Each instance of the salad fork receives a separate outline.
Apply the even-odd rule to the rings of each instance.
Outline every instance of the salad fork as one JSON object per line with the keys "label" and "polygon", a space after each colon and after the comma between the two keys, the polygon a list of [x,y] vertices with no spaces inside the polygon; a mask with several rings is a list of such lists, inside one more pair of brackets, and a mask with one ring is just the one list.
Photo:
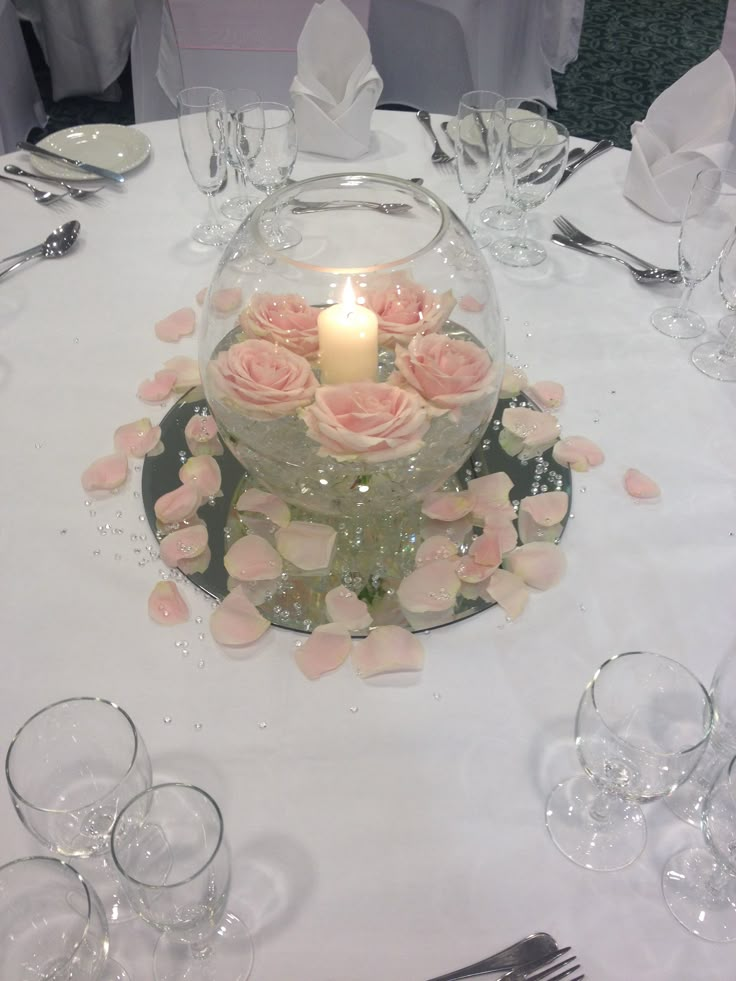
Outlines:
{"label": "salad fork", "polygon": [[41,190],[29,182],[14,179],[0,175],[0,179],[9,183],[22,186],[28,189],[33,193],[35,201],[40,204],[45,205],[51,204],[69,196],[69,192],[59,193],[54,193]]}
{"label": "salad fork", "polygon": [[431,161],[436,165],[441,166],[449,164],[455,160],[455,157],[448,154],[442,149],[432,128],[430,114],[425,110],[418,110],[416,114],[417,118],[427,130],[434,143],[434,150],[431,156]]}
{"label": "salad fork", "polygon": [[594,239],[586,234],[562,216],[554,218],[554,223],[566,237],[581,245],[589,247],[600,247],[611,248],[647,269],[664,273],[671,272],[671,270],[665,270],[613,243]]}
{"label": "salad fork", "polygon": [[82,200],[96,193],[101,190],[101,186],[92,188],[80,188],[68,183],[62,179],[45,176],[40,176],[26,171],[15,165],[10,164],[3,167],[6,173],[19,177],[24,177],[33,179],[37,179],[45,183],[51,183],[59,185],[67,190],[72,198],[76,200]]}
{"label": "salad fork", "polygon": [[559,959],[571,951],[570,946],[559,950],[553,958],[535,966],[514,969],[501,976],[497,981],[584,981],[585,976],[582,971],[575,955]]}

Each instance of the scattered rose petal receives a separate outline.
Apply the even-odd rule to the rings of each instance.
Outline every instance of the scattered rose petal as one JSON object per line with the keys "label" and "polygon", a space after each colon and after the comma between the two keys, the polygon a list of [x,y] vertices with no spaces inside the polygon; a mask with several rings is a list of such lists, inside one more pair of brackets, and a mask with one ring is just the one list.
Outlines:
{"label": "scattered rose petal", "polygon": [[232,577],[228,577],[228,590],[231,591],[237,587],[239,587],[243,593],[254,605],[259,606],[271,598],[276,584],[272,581],[265,580],[250,582],[240,582]]}
{"label": "scattered rose petal", "polygon": [[298,568],[307,571],[326,569],[330,563],[336,539],[336,531],[328,525],[315,522],[293,521],[286,527],[280,528],[275,532],[276,546],[281,555]]}
{"label": "scattered rose petal", "polygon": [[492,531],[486,531],[473,542],[469,549],[469,556],[476,562],[487,567],[496,568],[501,564],[502,551],[500,545],[499,537]]}
{"label": "scattered rose petal", "polygon": [[509,501],[509,494],[513,487],[513,480],[504,472],[497,472],[469,480],[467,492],[471,495],[473,516],[480,521],[486,521],[491,514],[504,515],[511,521],[515,516],[515,511]]}
{"label": "scattered rose petal", "polygon": [[234,312],[242,303],[242,293],[241,288],[223,288],[215,292],[212,297],[212,308],[219,314],[225,315]]}
{"label": "scattered rose petal", "polygon": [[281,527],[288,525],[290,521],[290,511],[288,505],[280,498],[273,494],[264,492],[255,488],[250,488],[242,493],[235,506],[237,511],[252,512],[262,514],[275,524]]}
{"label": "scattered rose petal", "polygon": [[486,304],[481,302],[471,294],[465,294],[460,299],[458,304],[461,309],[467,312],[476,313],[482,311]]}
{"label": "scattered rose petal", "polygon": [[188,390],[201,384],[201,380],[198,363],[194,359],[183,356],[177,356],[166,361],[163,369],[173,371],[176,375],[176,379],[174,385],[174,391],[180,394]]}
{"label": "scattered rose petal", "polygon": [[270,622],[264,618],[240,588],[236,588],[226,596],[210,618],[210,627],[212,635],[216,642],[225,646],[241,647],[253,643],[269,628]]}
{"label": "scattered rose petal", "polygon": [[661,496],[661,492],[659,487],[655,481],[640,471],[632,468],[627,470],[624,476],[624,485],[627,492],[630,496],[639,499],[654,499]]}
{"label": "scattered rose petal", "polygon": [[397,595],[402,608],[417,613],[448,610],[453,606],[460,586],[460,580],[455,569],[455,563],[450,560],[437,560],[420,566],[404,578],[398,586]]}
{"label": "scattered rose petal", "polygon": [[572,436],[561,440],[554,445],[552,452],[554,460],[561,465],[566,465],[578,472],[587,472],[589,468],[600,465],[604,460],[604,454],[597,445],[587,438],[579,436]]}
{"label": "scattered rose petal", "polygon": [[197,486],[192,482],[184,484],[165,494],[156,500],[154,508],[157,519],[164,525],[175,524],[193,516],[200,505],[201,499]]}
{"label": "scattered rose petal", "polygon": [[547,410],[559,408],[564,400],[564,387],[559,383],[552,381],[538,381],[526,387],[524,392],[541,408]]}
{"label": "scattered rose petal", "polygon": [[518,547],[504,557],[504,567],[509,571],[517,575],[528,585],[540,590],[545,590],[555,585],[561,580],[566,568],[566,560],[564,554],[556,545],[546,542],[533,542]]}
{"label": "scattered rose petal", "polygon": [[471,496],[466,492],[436,492],[428,495],[422,503],[422,513],[430,518],[449,522],[457,520],[467,515],[472,511],[473,503]]}
{"label": "scattered rose petal", "polygon": [[111,490],[121,486],[127,477],[128,469],[128,461],[125,453],[118,452],[98,459],[83,472],[80,480],[85,491],[106,490]]}
{"label": "scattered rose petal", "polygon": [[307,640],[295,650],[295,661],[302,672],[309,680],[315,680],[324,674],[333,671],[343,664],[351,650],[352,640],[348,629],[343,625],[336,623],[330,623],[316,627]]}
{"label": "scattered rose petal", "polygon": [[528,590],[523,580],[518,575],[500,568],[492,574],[486,587],[486,591],[490,598],[500,605],[510,619],[516,619],[524,609],[529,597]]}
{"label": "scattered rose petal", "polygon": [[353,651],[353,662],[359,676],[365,678],[384,673],[412,670],[421,670],[424,662],[424,650],[418,638],[408,630],[398,626],[388,625],[374,628],[366,639],[355,644]]}
{"label": "scattered rose petal", "polygon": [[517,532],[512,519],[504,511],[488,511],[485,518],[484,532],[492,532],[497,538],[502,553],[506,553],[516,547],[517,541]]}
{"label": "scattered rose petal", "polygon": [[484,581],[489,578],[493,570],[492,566],[486,564],[482,564],[467,554],[461,559],[456,568],[457,575],[463,583],[477,584]]}
{"label": "scattered rose petal", "polygon": [[221,494],[221,473],[219,465],[211,456],[191,456],[179,470],[179,479],[184,483],[193,483],[197,489],[202,499],[212,498]]}
{"label": "scattered rose petal", "polygon": [[204,304],[207,295],[208,287],[202,287],[196,295],[196,301],[200,306]]}
{"label": "scattered rose petal", "polygon": [[140,459],[155,449],[159,445],[161,430],[159,426],[153,426],[149,418],[142,418],[134,422],[118,427],[115,431],[113,439],[115,450]]}
{"label": "scattered rose petal", "polygon": [[458,545],[445,535],[435,535],[426,539],[419,547],[415,556],[415,565],[419,566],[423,564],[441,559],[453,559],[458,553]]}
{"label": "scattered rose petal", "polygon": [[186,576],[190,577],[196,574],[203,574],[208,568],[212,558],[209,546],[207,546],[201,554],[191,558],[183,558],[179,561],[178,566],[179,570]]}
{"label": "scattered rose petal", "polygon": [[223,451],[218,434],[217,422],[211,414],[195,413],[186,424],[184,434],[188,449],[193,456],[208,455],[221,455]]}
{"label": "scattered rose petal", "polygon": [[448,538],[455,543],[459,545],[464,541],[474,525],[470,516],[466,516],[453,522],[442,522],[435,519],[423,519],[421,526],[421,535],[425,539],[440,535]]}
{"label": "scattered rose petal", "polygon": [[148,599],[148,613],[152,620],[163,625],[176,625],[186,622],[189,618],[189,610],[176,584],[169,581],[160,581],[154,587]]}
{"label": "scattered rose petal", "polygon": [[257,535],[248,534],[235,542],[227,551],[224,558],[224,565],[229,574],[238,580],[245,581],[272,580],[281,575],[283,566],[281,557],[269,542]]}
{"label": "scattered rose petal", "polygon": [[370,626],[373,620],[366,603],[344,585],[340,585],[327,592],[325,596],[325,605],[329,619],[335,623],[341,625],[349,630],[363,630]]}
{"label": "scattered rose petal", "polygon": [[167,342],[176,342],[185,336],[191,335],[194,331],[196,320],[195,312],[190,306],[178,310],[156,323],[154,328],[157,339]]}
{"label": "scattered rose petal", "polygon": [[201,555],[208,546],[208,534],[207,527],[202,524],[196,524],[174,531],[165,536],[160,543],[160,556],[166,565],[173,568],[178,566],[182,559],[194,559]]}
{"label": "scattered rose petal", "polygon": [[520,510],[518,517],[518,536],[521,543],[526,544],[536,541],[543,541],[556,543],[562,535],[562,524],[550,525],[541,525],[537,523],[529,512]]}
{"label": "scattered rose petal", "polygon": [[142,401],[153,404],[159,404],[165,401],[171,394],[177,378],[176,372],[169,370],[162,370],[157,372],[152,380],[148,379],[140,384],[137,391],[137,395]]}
{"label": "scattered rose petal", "polygon": [[502,426],[515,437],[523,441],[523,456],[537,455],[554,444],[558,440],[560,432],[559,422],[554,415],[537,411],[526,407],[511,407],[504,410],[502,417]]}
{"label": "scattered rose petal", "polygon": [[524,371],[518,368],[506,366],[501,385],[500,398],[508,398],[518,396],[524,388],[528,387],[528,379]]}
{"label": "scattered rose petal", "polygon": [[525,497],[520,503],[520,512],[527,512],[539,526],[550,527],[560,523],[567,513],[569,501],[568,493],[562,491],[550,491]]}

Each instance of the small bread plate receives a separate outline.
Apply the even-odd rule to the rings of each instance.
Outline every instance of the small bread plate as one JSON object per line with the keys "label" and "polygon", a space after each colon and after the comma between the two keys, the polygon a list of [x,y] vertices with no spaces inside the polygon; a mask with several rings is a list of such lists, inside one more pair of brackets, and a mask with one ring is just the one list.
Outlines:
{"label": "small bread plate", "polygon": [[[56,132],[39,141],[38,146],[74,159],[124,174],[141,165],[148,157],[151,151],[150,141],[142,132],[133,127],[113,124],[88,124],[73,127]],[[32,155],[33,168],[41,175],[75,181],[100,180],[96,175],[84,172],[74,167],[52,161],[39,155]]]}

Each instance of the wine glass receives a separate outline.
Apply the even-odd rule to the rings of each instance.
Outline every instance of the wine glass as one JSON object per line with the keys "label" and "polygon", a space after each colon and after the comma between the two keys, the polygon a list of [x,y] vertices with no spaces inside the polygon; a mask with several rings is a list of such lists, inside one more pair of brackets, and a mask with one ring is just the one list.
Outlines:
{"label": "wine glass", "polygon": [[20,819],[33,836],[51,850],[62,856],[96,860],[94,866],[101,874],[96,883],[110,923],[122,922],[133,915],[121,890],[114,870],[107,861],[113,824],[122,806],[135,795],[151,784],[152,771],[148,753],[129,715],[116,704],[101,698],[79,697],[54,703],[31,716],[13,737],[6,756],[6,776],[12,802]]}
{"label": "wine glass", "polygon": [[546,119],[548,114],[547,107],[537,100],[514,97],[501,99],[497,105],[498,109],[502,110],[503,118],[496,132],[499,143],[499,147],[492,173],[492,176],[496,174],[501,178],[503,188],[504,200],[503,204],[490,207],[484,210],[481,217],[484,223],[494,229],[502,231],[516,231],[520,226],[523,218],[520,210],[511,203],[503,179],[503,148],[506,137],[507,127],[510,122],[536,117]]}
{"label": "wine glass", "polygon": [[206,195],[209,209],[209,221],[198,224],[191,233],[194,240],[207,245],[225,245],[229,240],[231,232],[223,222],[215,207],[213,195],[221,189],[226,177],[227,123],[225,109],[225,97],[221,90],[209,87],[199,86],[184,89],[177,94],[178,125],[181,144],[190,173],[199,190]]}
{"label": "wine glass", "polygon": [[260,96],[255,90],[247,88],[235,88],[224,91],[227,132],[226,152],[227,162],[232,169],[235,176],[236,194],[223,202],[220,207],[221,214],[234,221],[241,222],[248,216],[254,204],[247,192],[247,168],[246,163],[239,151],[237,125],[238,115],[245,107],[260,102]]}
{"label": "wine glass", "polygon": [[128,975],[116,962],[108,958],[109,940],[107,921],[100,901],[88,883],[67,863],[51,857],[26,857],[0,867],[0,977],[12,981],[127,981]]}
{"label": "wine glass", "polygon": [[120,812],[112,834],[112,855],[132,905],[144,919],[162,932],[154,953],[155,981],[212,981],[244,981],[249,976],[253,961],[253,944],[248,930],[238,918],[226,910],[230,883],[230,856],[225,839],[222,815],[216,802],[204,790],[182,783],[168,783],[155,786],[138,795]]}
{"label": "wine glass", "polygon": [[736,381],[736,305],[736,236],[732,236],[724,251],[719,264],[719,289],[729,311],[719,322],[719,330],[723,336],[722,340],[707,341],[697,346],[691,353],[691,361],[701,372],[717,380]]}
{"label": "wine glass", "polygon": [[662,879],[664,898],[670,910],[679,922],[697,936],[713,941],[727,942],[736,940],[736,756],[720,769],[704,801],[702,811],[702,828],[707,848],[689,848],[675,855],[666,863]]}
{"label": "wine glass", "polygon": [[491,255],[503,264],[516,267],[528,267],[542,262],[547,256],[545,249],[528,237],[528,211],[542,203],[558,184],[566,167],[569,147],[569,135],[567,129],[559,123],[531,115],[508,123],[502,155],[505,186],[510,200],[521,212],[522,219],[518,235],[497,241],[491,249]]}
{"label": "wine glass", "polygon": [[484,224],[476,208],[476,204],[489,185],[492,171],[496,164],[500,147],[499,133],[505,128],[503,108],[497,108],[502,98],[495,92],[480,90],[464,93],[460,99],[454,135],[458,182],[468,201],[468,209],[465,223],[481,249],[491,243],[492,237],[488,226]]}
{"label": "wine glass", "polygon": [[667,657],[647,652],[630,652],[612,657],[597,670],[582,695],[575,723],[575,745],[584,773],[558,785],[549,796],[546,807],[546,826],[556,846],[576,864],[596,871],[610,871],[626,867],[638,857],[646,843],[646,825],[640,804],[666,796],[685,780],[702,756],[711,730],[713,711],[707,691],[685,667]]}
{"label": "wine glass", "polygon": [[680,271],[684,284],[679,304],[660,307],[651,314],[650,321],[657,330],[672,338],[691,338],[699,336],[705,329],[704,319],[689,307],[690,297],[695,286],[707,278],[719,262],[732,235],[736,224],[736,173],[709,167],[699,172],[695,178],[681,223],[678,250]]}
{"label": "wine glass", "polygon": [[[239,114],[237,125],[239,149],[246,163],[249,178],[254,187],[268,195],[286,183],[293,169],[297,153],[297,133],[294,112],[289,106],[271,102],[261,102],[244,108]],[[285,249],[300,243],[301,237],[295,228],[271,217],[268,222],[262,221],[261,227],[269,245],[276,249]]]}

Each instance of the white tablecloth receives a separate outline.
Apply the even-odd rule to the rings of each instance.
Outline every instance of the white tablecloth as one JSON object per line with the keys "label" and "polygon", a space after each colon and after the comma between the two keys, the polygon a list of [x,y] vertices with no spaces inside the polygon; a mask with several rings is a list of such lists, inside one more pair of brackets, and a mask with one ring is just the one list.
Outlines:
{"label": "white tablecloth", "polygon": [[[534,596],[518,622],[507,624],[498,608],[422,638],[427,654],[425,671],[407,681],[360,682],[349,667],[316,683],[307,682],[292,663],[293,635],[274,629],[250,651],[232,657],[215,647],[204,621],[172,629],[152,625],[145,602],[163,567],[145,559],[153,538],[141,518],[140,473],[107,501],[88,504],[78,478],[89,461],[110,451],[113,429],[142,415],[160,416],[136,400],[136,385],[173,354],[196,352],[193,339],[167,346],[154,337],[153,322],[191,302],[216,268],[217,254],[189,241],[190,228],[206,209],[185,167],[174,121],[145,125],[154,156],[119,191],[105,189],[96,205],[78,203],[50,212],[12,188],[0,187],[0,255],[38,242],[62,218],[77,216],[83,224],[80,246],[62,261],[32,264],[0,284],[0,403],[3,421],[3,464],[0,470],[3,631],[0,744],[38,707],[79,693],[110,697],[130,711],[152,755],[155,780],[174,777],[199,783],[221,802],[233,851],[232,906],[251,923],[257,950],[253,981],[419,981],[479,958],[533,930],[545,930],[574,947],[590,981],[725,981],[733,976],[734,948],[702,942],[681,929],[664,905],[659,880],[670,853],[701,840],[660,802],[646,808],[650,836],[643,856],[625,871],[596,875],[571,864],[552,845],[544,826],[544,798],[557,780],[578,771],[571,742],[579,694],[598,664],[615,652],[648,648],[681,660],[706,682],[734,639],[736,388],[704,378],[687,360],[692,342],[670,341],[649,327],[648,316],[669,291],[639,287],[622,268],[551,247],[548,263],[526,272],[493,267],[513,361],[533,377],[564,382],[563,433],[593,437],[608,455],[602,468],[574,478],[573,517],[562,543],[570,568],[558,588]],[[548,239],[553,215],[563,213],[587,230],[670,264],[675,263],[677,228],[656,223],[621,197],[628,153],[614,149],[567,182],[532,218],[537,234]],[[375,150],[359,162],[359,169],[422,177],[457,209],[463,205],[453,178],[432,168],[425,133],[403,114],[375,114]],[[114,927],[111,950],[135,979],[149,978],[154,931],[141,923]],[[41,851],[0,794],[0,862]],[[622,491],[622,472],[633,465],[652,475],[664,490],[658,505],[637,504]],[[713,327],[722,310],[713,279],[695,290],[694,301]],[[299,157],[295,177],[334,170],[335,161]],[[207,620],[211,604],[192,588],[184,590],[194,616]]]}

